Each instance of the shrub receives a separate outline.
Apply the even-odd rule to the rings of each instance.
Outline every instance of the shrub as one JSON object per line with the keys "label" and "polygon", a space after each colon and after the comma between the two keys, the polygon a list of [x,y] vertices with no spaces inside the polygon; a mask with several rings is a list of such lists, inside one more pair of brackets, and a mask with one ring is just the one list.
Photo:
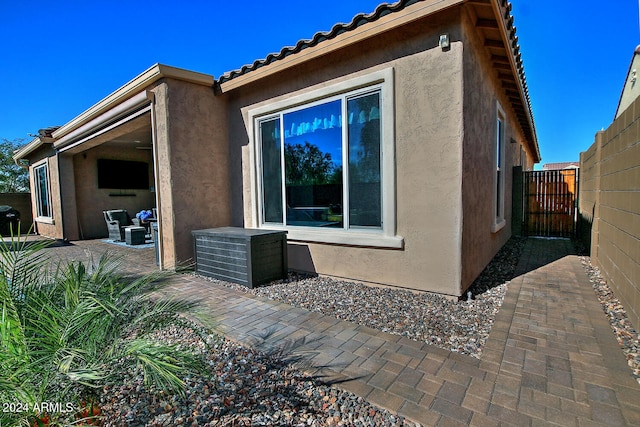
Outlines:
{"label": "shrub", "polygon": [[[210,321],[198,313],[195,302],[163,297],[161,289],[167,283],[168,273],[158,272],[136,277],[127,277],[117,272],[122,261],[109,255],[103,255],[95,261],[52,264],[43,250],[47,243],[29,243],[19,237],[11,237],[11,245],[0,245],[0,402],[14,402],[27,410],[23,412],[0,413],[0,425],[5,426],[38,422],[34,417],[44,402],[68,402],[91,401],[95,392],[126,370],[139,369],[144,373],[145,385],[171,393],[182,393],[185,387],[180,377],[189,372],[200,372],[204,366],[203,358],[186,349],[154,339],[151,334],[166,326],[174,324],[191,325],[184,314],[192,315],[209,326]],[[82,412],[82,408],[75,406],[72,412]]]}

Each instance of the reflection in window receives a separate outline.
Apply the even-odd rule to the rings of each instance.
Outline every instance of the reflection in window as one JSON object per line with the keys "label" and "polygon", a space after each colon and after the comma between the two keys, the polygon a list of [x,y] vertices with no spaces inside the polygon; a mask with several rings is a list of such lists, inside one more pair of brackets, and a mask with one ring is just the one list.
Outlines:
{"label": "reflection in window", "polygon": [[287,225],[307,226],[343,227],[342,209],[343,201],[342,176],[342,137],[341,100],[336,101],[284,114],[285,144],[284,152],[285,160]]}
{"label": "reflection in window", "polygon": [[496,202],[495,211],[495,221],[498,222],[504,218],[504,119],[501,111],[498,115],[496,130],[496,163],[495,161],[496,172],[495,183],[496,181],[495,192],[495,198]]}
{"label": "reflection in window", "polygon": [[262,145],[262,169],[264,222],[282,223],[282,195],[281,191],[282,181],[281,151],[280,134],[280,119],[265,121],[260,124],[260,128]]}
{"label": "reflection in window", "polygon": [[378,92],[348,100],[349,126],[349,222],[352,227],[359,226],[381,226],[381,164],[380,149],[381,145],[380,128],[380,101]]}
{"label": "reflection in window", "polygon": [[[291,226],[341,228],[382,227],[380,91],[376,90],[352,96],[338,96],[328,101],[279,113],[276,117],[263,120],[259,123],[262,172],[262,222],[283,224]],[[344,161],[348,161],[348,168],[343,167]]]}

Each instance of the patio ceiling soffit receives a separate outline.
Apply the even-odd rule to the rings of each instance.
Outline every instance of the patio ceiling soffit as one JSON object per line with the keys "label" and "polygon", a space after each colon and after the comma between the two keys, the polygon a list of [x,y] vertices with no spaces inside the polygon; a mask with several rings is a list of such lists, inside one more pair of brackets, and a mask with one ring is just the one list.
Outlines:
{"label": "patio ceiling soffit", "polygon": [[82,125],[54,142],[54,148],[61,152],[65,152],[82,144],[87,141],[105,133],[151,110],[151,101],[147,95],[147,91],[143,91],[110,109]]}

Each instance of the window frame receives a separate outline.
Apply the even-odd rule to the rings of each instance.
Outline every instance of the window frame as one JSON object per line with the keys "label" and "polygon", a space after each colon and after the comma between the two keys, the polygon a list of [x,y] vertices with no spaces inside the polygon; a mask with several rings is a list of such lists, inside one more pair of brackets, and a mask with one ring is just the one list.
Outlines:
{"label": "window frame", "polygon": [[[253,224],[258,228],[286,230],[289,240],[347,245],[398,248],[403,247],[403,238],[396,235],[395,145],[394,118],[394,76],[393,67],[381,70],[335,83],[292,96],[286,96],[262,105],[250,107],[246,110],[251,149],[251,200],[252,204],[251,217]],[[284,225],[263,222],[262,217],[263,204],[262,161],[260,133],[260,123],[278,116],[283,112],[312,106],[337,98],[347,99],[379,90],[380,95],[381,157],[381,202],[382,228],[323,229],[319,227],[311,227]]]}
{"label": "window frame", "polygon": [[[44,223],[53,223],[53,218],[50,177],[48,161],[44,161],[34,165],[32,170],[33,172],[34,194],[36,213],[36,221]],[[46,196],[48,207],[48,216],[43,211],[43,207],[41,203],[42,197],[42,190],[39,177],[41,169],[44,173],[46,190]]]}
{"label": "window frame", "polygon": [[506,225],[505,212],[505,177],[506,123],[506,116],[504,111],[498,102],[496,105],[496,119],[494,147],[493,165],[494,169],[493,178],[493,209],[493,220],[491,228],[492,233],[496,233]]}

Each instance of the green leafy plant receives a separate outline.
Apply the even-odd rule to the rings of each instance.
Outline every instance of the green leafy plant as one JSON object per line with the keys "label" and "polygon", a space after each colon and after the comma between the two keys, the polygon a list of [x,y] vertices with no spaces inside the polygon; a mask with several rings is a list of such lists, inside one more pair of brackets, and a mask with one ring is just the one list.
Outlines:
{"label": "green leafy plant", "polygon": [[[202,358],[189,350],[154,338],[154,333],[170,325],[191,325],[185,315],[210,325],[210,321],[200,315],[194,302],[163,297],[161,291],[168,277],[168,273],[158,272],[136,277],[127,277],[119,273],[122,260],[106,255],[86,264],[76,261],[52,264],[43,251],[47,242],[28,242],[18,237],[11,237],[11,242],[0,246],[0,383],[0,402],[21,402],[28,408],[35,408],[39,402],[77,402],[78,393],[93,397],[107,383],[114,380],[127,371],[140,370],[148,387],[180,395],[185,387],[181,378],[186,373],[200,371],[205,366]],[[18,424],[37,414],[32,412],[0,414],[0,425],[5,426]]]}
{"label": "green leafy plant", "polygon": [[25,140],[20,138],[9,140],[5,138],[0,138],[0,192],[4,193],[19,192],[29,192],[29,179],[28,170],[20,166],[14,162],[13,157],[14,151],[19,148],[24,144]]}

